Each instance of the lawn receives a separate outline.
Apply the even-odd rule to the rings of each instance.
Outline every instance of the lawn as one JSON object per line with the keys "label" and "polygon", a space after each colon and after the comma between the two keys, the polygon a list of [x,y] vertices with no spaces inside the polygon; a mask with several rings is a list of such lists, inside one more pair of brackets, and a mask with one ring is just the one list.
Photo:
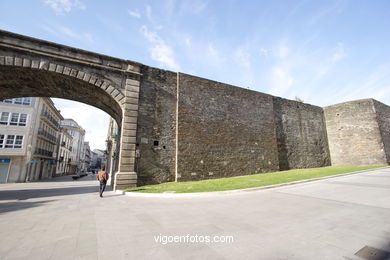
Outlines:
{"label": "lawn", "polygon": [[384,166],[354,166],[336,167],[330,166],[332,167],[313,168],[307,169],[299,169],[284,171],[251,175],[235,177],[189,182],[171,182],[153,185],[144,186],[126,189],[125,191],[132,192],[155,193],[171,192],[180,193],[205,192],[232,190],[266,186],[271,185],[291,182],[316,178],[364,170],[382,167]]}

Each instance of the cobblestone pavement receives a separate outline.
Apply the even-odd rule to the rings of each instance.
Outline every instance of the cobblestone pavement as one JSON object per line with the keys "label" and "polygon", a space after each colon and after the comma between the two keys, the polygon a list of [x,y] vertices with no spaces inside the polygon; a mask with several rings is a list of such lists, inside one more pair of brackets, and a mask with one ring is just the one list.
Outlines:
{"label": "cobblestone pavement", "polygon": [[[267,259],[365,259],[354,254],[363,248],[370,249],[374,248],[383,250],[378,252],[384,255],[390,250],[390,167],[341,177],[265,190],[190,198],[186,197],[170,198],[137,198],[120,195],[110,191],[105,192],[104,198],[98,198],[98,184],[91,175],[73,182],[69,176],[42,182],[0,185],[0,259]],[[217,235],[233,236],[234,243],[192,243],[187,241],[201,240],[207,236],[213,238]],[[160,243],[173,238],[167,236],[182,236],[177,238],[181,243]],[[358,254],[364,257],[364,249]]]}

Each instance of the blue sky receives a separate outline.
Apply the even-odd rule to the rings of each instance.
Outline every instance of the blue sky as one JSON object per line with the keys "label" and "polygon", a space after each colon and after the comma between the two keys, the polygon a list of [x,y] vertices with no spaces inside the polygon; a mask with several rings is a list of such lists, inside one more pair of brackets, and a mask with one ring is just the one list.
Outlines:
{"label": "blue sky", "polygon": [[[323,106],[351,100],[371,97],[390,105],[390,1],[337,0],[273,1],[217,0],[199,0],[177,1],[173,0],[137,1],[57,0],[1,0],[0,7],[3,11],[0,20],[1,29],[138,62],[159,68],[182,72],[290,99],[298,96],[307,103]],[[92,136],[96,126],[86,120],[85,124],[79,122]],[[57,101],[62,111],[73,110],[75,105]],[[100,139],[105,139],[106,132],[101,131]]]}

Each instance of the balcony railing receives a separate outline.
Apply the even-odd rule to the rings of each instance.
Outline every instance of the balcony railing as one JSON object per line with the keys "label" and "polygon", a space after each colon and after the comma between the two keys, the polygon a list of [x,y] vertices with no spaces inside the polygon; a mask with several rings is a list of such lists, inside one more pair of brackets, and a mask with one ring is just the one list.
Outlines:
{"label": "balcony railing", "polygon": [[42,117],[46,119],[50,122],[58,129],[60,125],[58,121],[47,111],[43,111],[41,114]]}
{"label": "balcony railing", "polygon": [[50,151],[40,148],[36,148],[35,150],[35,154],[38,155],[49,157],[53,157],[53,153],[54,152]]}
{"label": "balcony railing", "polygon": [[55,144],[57,143],[57,137],[51,134],[42,128],[39,128],[38,131],[38,135],[44,137]]}

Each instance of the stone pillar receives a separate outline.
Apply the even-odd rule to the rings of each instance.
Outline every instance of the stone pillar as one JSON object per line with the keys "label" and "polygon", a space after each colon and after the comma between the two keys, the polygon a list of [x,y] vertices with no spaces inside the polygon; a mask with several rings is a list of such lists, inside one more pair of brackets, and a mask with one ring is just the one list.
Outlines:
{"label": "stone pillar", "polygon": [[122,108],[123,110],[123,117],[122,121],[120,147],[119,162],[119,166],[118,171],[115,175],[114,189],[122,189],[130,187],[137,187],[137,174],[134,169],[135,161],[136,138],[138,107],[139,88],[140,84],[139,80],[127,79],[125,89],[125,100]]}

